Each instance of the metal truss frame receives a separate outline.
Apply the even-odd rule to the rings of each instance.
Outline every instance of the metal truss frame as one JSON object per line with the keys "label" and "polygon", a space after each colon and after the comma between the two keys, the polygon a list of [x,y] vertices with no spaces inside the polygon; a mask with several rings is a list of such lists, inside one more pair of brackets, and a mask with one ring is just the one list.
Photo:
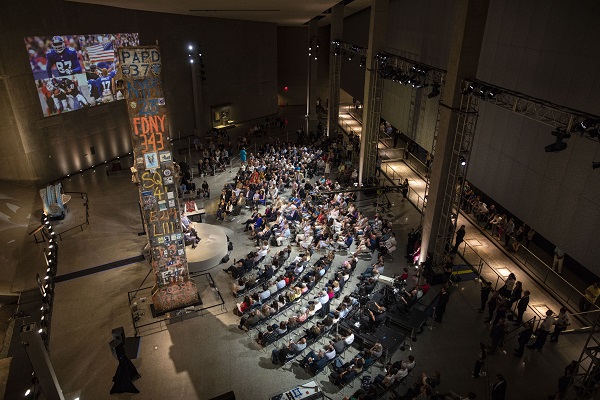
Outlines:
{"label": "metal truss frame", "polygon": [[600,120],[600,117],[577,110],[562,106],[540,99],[493,85],[483,81],[473,79],[473,80],[463,80],[463,91],[479,97],[483,100],[554,128],[560,128],[565,129],[568,133],[572,131],[576,125],[587,119],[593,119]]}
{"label": "metal truss frame", "polygon": [[590,333],[580,355],[578,362],[578,370],[572,377],[572,381],[566,391],[564,399],[569,400],[575,400],[592,399],[600,393],[600,315],[592,325]]}

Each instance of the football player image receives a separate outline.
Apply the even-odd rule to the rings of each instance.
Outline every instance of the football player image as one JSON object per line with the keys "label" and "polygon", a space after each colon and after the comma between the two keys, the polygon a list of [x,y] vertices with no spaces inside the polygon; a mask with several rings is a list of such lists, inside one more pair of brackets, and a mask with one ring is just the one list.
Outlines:
{"label": "football player image", "polygon": [[66,93],[62,86],[57,78],[52,78],[46,82],[46,89],[50,92],[54,102],[55,108],[59,114],[65,110],[70,110],[70,107],[68,103]]}
{"label": "football player image", "polygon": [[107,69],[103,67],[102,74],[97,80],[99,86],[101,91],[103,102],[109,102],[114,100],[113,91],[114,93],[114,88],[113,79],[116,74],[116,71],[112,71],[109,73]]}
{"label": "football player image", "polygon": [[82,68],[79,60],[77,51],[73,47],[67,46],[64,40],[61,36],[54,36],[52,39],[52,49],[49,49],[46,53],[46,71],[49,78],[53,77],[52,69],[55,65],[58,76],[67,76],[75,74],[82,73]]}
{"label": "football player image", "polygon": [[69,98],[72,103],[78,102],[79,107],[74,108],[81,108],[82,106],[89,107],[90,105],[86,98],[82,95],[76,83],[68,78],[64,78],[63,81],[66,94]]}

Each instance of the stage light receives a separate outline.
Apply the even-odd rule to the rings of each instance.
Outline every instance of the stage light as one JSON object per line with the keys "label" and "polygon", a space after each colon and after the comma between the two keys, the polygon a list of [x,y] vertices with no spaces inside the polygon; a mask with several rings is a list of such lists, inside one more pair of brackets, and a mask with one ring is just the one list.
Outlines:
{"label": "stage light", "polygon": [[25,393],[26,398],[27,397],[27,395],[28,397],[31,392],[30,388],[29,390],[28,388]]}
{"label": "stage light", "polygon": [[566,149],[567,147],[567,143],[565,143],[561,137],[557,138],[556,142],[549,145],[545,146],[545,151],[548,152],[559,152]]}
{"label": "stage light", "polygon": [[487,99],[491,99],[493,98],[497,95],[498,91],[498,90],[494,88],[490,88],[485,94],[485,97],[489,98]]}
{"label": "stage light", "polygon": [[429,95],[428,93],[428,98],[430,99],[436,97],[441,93],[439,89],[440,89],[440,85],[435,83],[434,83],[431,91]]}
{"label": "stage light", "polygon": [[461,166],[465,166],[467,163],[466,158],[463,156],[459,156],[459,161]]}
{"label": "stage light", "polygon": [[43,332],[43,329],[39,329],[38,332],[40,334],[44,333]]}
{"label": "stage light", "polygon": [[592,162],[592,168],[595,169],[600,168],[600,162]]}
{"label": "stage light", "polygon": [[567,139],[571,137],[571,134],[564,129],[562,128],[557,128],[556,130],[551,132],[552,135],[557,137],[559,139]]}
{"label": "stage light", "polygon": [[188,50],[193,50],[193,46],[191,44],[189,45],[188,46]]}
{"label": "stage light", "polygon": [[194,58],[190,59],[190,63],[193,64],[194,63],[194,59],[192,59]]}
{"label": "stage light", "polygon": [[589,118],[586,119],[575,126],[575,130],[576,130],[580,132],[584,132],[589,128],[590,128],[599,122],[598,120],[597,120]]}
{"label": "stage light", "polygon": [[355,54],[351,53],[348,55],[348,60],[351,61],[353,59],[354,55]]}
{"label": "stage light", "polygon": [[477,88],[479,86],[473,83],[471,83],[463,90],[463,94],[467,95],[473,93]]}

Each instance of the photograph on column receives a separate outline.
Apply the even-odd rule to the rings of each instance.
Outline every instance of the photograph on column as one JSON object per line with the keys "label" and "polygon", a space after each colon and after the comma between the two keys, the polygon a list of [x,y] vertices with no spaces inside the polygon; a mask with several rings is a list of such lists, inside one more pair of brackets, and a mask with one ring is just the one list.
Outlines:
{"label": "photograph on column", "polygon": [[51,116],[123,99],[122,89],[114,79],[118,65],[115,51],[118,47],[135,46],[139,44],[139,35],[135,33],[119,33],[113,34],[64,35],[44,36],[31,36],[24,39],[40,104],[44,117]]}

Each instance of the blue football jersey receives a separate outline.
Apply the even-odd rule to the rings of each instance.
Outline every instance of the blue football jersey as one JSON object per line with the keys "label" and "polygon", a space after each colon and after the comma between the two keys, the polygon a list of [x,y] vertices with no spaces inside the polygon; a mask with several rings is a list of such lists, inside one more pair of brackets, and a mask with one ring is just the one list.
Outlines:
{"label": "blue football jersey", "polygon": [[51,49],[46,52],[46,70],[48,74],[48,77],[52,77],[52,68],[55,64],[59,76],[65,76],[82,73],[82,69],[78,59],[77,51],[71,47],[67,47],[63,52],[59,53],[55,50]]}

